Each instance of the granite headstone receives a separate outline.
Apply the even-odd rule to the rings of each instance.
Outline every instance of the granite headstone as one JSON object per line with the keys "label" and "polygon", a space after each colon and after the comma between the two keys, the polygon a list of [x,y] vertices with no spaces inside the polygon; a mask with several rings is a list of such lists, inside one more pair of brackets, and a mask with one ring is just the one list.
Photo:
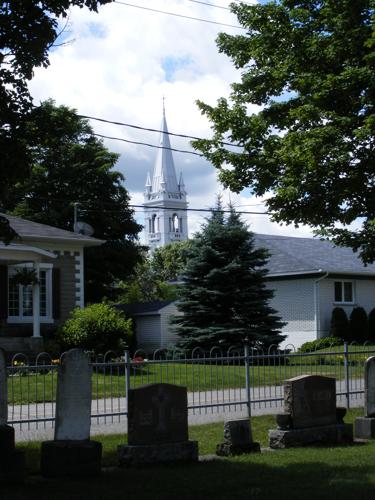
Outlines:
{"label": "granite headstone", "polygon": [[260,452],[260,444],[253,441],[250,423],[250,419],[238,419],[236,420],[229,420],[224,423],[224,442],[218,444],[216,448],[216,454],[220,456],[233,456],[247,453]]}
{"label": "granite headstone", "polygon": [[8,418],[8,405],[7,384],[7,376],[6,357],[4,351],[0,348],[0,426],[6,425]]}
{"label": "granite headstone", "polygon": [[365,417],[375,417],[375,355],[367,359],[365,363]]}
{"label": "granite headstone", "polygon": [[157,383],[129,390],[128,399],[128,445],[119,445],[118,450],[119,464],[123,466],[136,465],[142,465],[171,462],[190,462],[198,460],[198,449],[197,442],[188,440],[188,424],[187,391],[186,387],[175,386],[171,384]]}
{"label": "granite headstone", "polygon": [[284,409],[285,413],[289,414],[292,420],[294,428],[300,428],[333,424],[337,423],[336,410],[336,396],[335,379],[317,375],[301,375],[285,381],[284,388]]}
{"label": "granite headstone", "polygon": [[188,427],[187,394],[186,388],[169,384],[153,384],[130,390],[128,402],[128,445],[135,445],[169,443],[185,441],[188,439]]}
{"label": "granite headstone", "polygon": [[357,417],[355,420],[355,437],[363,439],[375,439],[375,357],[373,356],[367,359],[365,363],[364,376],[365,386],[364,417]]}
{"label": "granite headstone", "polygon": [[23,480],[25,476],[25,460],[24,453],[15,449],[15,435],[14,428],[8,425],[7,426],[8,414],[7,376],[6,353],[0,348],[0,483],[13,482],[18,482]]}
{"label": "granite headstone", "polygon": [[276,415],[277,429],[269,430],[269,443],[271,448],[284,448],[300,446],[347,444],[353,442],[353,425],[342,422],[346,412],[345,408],[336,408],[336,383],[335,379],[318,375],[303,375],[284,381],[284,413]]}
{"label": "granite headstone", "polygon": [[72,476],[91,476],[99,474],[101,467],[102,446],[100,442],[90,440],[91,404],[91,380],[92,370],[87,356],[82,349],[72,349],[63,355],[58,371],[56,408],[55,427],[55,440],[42,442],[41,457],[41,474],[47,477]]}
{"label": "granite headstone", "polygon": [[90,435],[91,415],[91,380],[92,370],[87,356],[82,349],[72,349],[63,355],[62,362],[59,368],[58,373],[56,404],[55,440],[84,440],[89,439]]}

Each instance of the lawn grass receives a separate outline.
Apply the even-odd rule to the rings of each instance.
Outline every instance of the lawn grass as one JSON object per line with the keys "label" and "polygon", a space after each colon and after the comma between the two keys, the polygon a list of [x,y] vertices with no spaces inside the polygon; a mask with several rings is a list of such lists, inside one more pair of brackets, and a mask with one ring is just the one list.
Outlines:
{"label": "lawn grass", "polygon": [[[131,372],[130,383],[132,388],[155,382],[166,382],[186,386],[189,392],[216,390],[231,388],[245,388],[246,384],[245,366],[241,365],[215,365],[195,364],[193,365],[173,363],[169,364],[151,364]],[[54,401],[57,381],[57,373],[56,370],[42,374],[35,372],[29,372],[21,371],[8,378],[8,397],[10,405],[33,403],[47,401]],[[344,379],[344,367],[340,362],[336,365],[330,364],[302,364],[290,365],[270,366],[254,365],[250,366],[250,383],[252,387],[281,385],[284,380],[302,374],[317,374],[334,377],[338,379]],[[93,399],[124,397],[126,393],[124,372],[115,367],[111,373],[104,374],[94,371],[92,379]],[[364,376],[362,366],[351,367],[353,378]]]}
{"label": "lawn grass", "polygon": [[[87,480],[43,480],[36,476],[30,476],[26,484],[1,487],[0,497],[6,500],[36,499],[41,500],[161,500],[209,499],[222,500],[252,499],[273,500],[278,499],[305,500],[328,499],[353,500],[353,498],[372,499],[375,494],[375,441],[367,444],[333,448],[311,448],[282,450],[190,465],[176,465],[131,469],[105,468],[100,477]],[[190,427],[190,438],[199,440],[200,454],[213,453],[216,444],[222,440],[223,423]],[[125,441],[124,436],[104,436],[95,438],[103,442],[103,467],[109,467],[116,464],[116,446]],[[266,446],[268,429],[274,427],[274,416],[264,416],[252,418],[254,439]],[[30,443],[21,446],[27,453],[29,469],[34,473],[37,469],[40,443]],[[353,421],[356,415],[363,414],[361,410],[349,411],[346,422]]]}

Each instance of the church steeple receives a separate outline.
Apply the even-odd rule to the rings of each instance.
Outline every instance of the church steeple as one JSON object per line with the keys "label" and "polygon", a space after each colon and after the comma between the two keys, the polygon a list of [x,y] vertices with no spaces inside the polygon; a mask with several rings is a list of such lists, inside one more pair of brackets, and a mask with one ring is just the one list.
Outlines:
{"label": "church steeple", "polygon": [[176,171],[172,153],[165,113],[164,98],[163,100],[163,112],[159,145],[158,151],[151,180],[149,174],[146,180],[144,206],[146,223],[145,227],[146,231],[146,241],[151,250],[159,246],[175,241],[182,241],[188,239],[187,214],[186,210],[187,206],[185,187],[181,172],[178,184],[177,181]]}

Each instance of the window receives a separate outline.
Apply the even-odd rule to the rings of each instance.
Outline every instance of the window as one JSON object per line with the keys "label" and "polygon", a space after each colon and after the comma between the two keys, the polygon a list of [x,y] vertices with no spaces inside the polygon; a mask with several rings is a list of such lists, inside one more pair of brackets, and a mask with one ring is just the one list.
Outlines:
{"label": "window", "polygon": [[[8,276],[9,276],[8,287],[8,321],[32,321],[33,317],[33,302],[32,285],[23,285],[15,283],[11,279],[19,266],[10,266]],[[52,267],[45,265],[41,265],[39,276],[40,306],[40,316],[42,320],[52,320]]]}
{"label": "window", "polygon": [[347,281],[337,281],[335,282],[334,283],[334,298],[335,302],[340,303],[354,303],[353,282]]}
{"label": "window", "polygon": [[156,226],[157,218],[156,214],[153,214],[151,219],[150,220],[150,233],[155,233],[156,231]]}

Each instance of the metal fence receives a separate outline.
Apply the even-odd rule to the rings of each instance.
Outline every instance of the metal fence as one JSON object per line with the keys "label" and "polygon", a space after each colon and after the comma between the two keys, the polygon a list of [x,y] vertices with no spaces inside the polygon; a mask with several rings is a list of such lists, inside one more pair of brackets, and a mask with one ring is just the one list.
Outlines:
{"label": "metal fence", "polygon": [[[152,383],[163,382],[186,386],[188,390],[188,405],[190,418],[198,422],[221,420],[223,413],[235,413],[239,416],[272,413],[283,407],[283,383],[286,379],[305,374],[318,374],[334,377],[336,381],[337,402],[341,406],[362,406],[364,389],[364,361],[370,356],[375,355],[375,346],[347,344],[313,352],[299,353],[291,344],[282,352],[271,347],[266,353],[246,346],[242,349],[232,348],[225,353],[214,347],[208,354],[196,348],[189,357],[173,351],[157,350],[150,359],[141,351],[137,351],[131,359],[128,350],[120,356],[113,352],[91,359],[93,369],[92,384],[92,418],[94,423],[101,424],[119,422],[127,416],[127,404],[126,395],[129,389]],[[14,355],[8,368],[8,423],[26,428],[39,428],[53,425],[54,419],[57,378],[57,368],[61,359],[52,359],[48,353],[40,353],[32,364],[23,353]]]}

